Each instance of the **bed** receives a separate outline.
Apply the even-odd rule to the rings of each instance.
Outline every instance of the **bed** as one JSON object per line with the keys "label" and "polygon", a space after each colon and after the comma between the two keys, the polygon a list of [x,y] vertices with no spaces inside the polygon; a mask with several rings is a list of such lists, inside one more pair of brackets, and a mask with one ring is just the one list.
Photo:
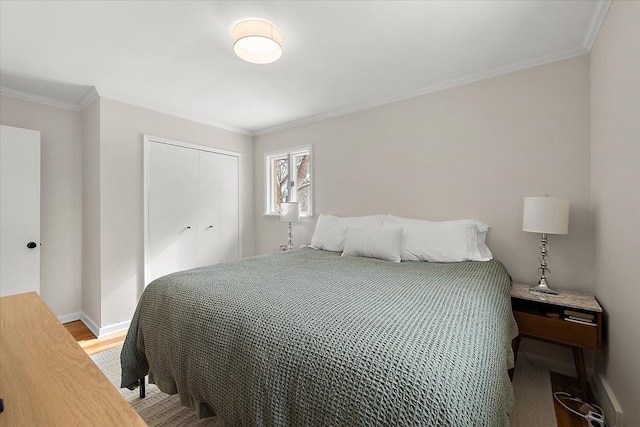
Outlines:
{"label": "bed", "polygon": [[500,261],[443,263],[429,262],[391,262],[370,258],[342,256],[338,253],[306,248],[176,273],[155,280],[143,291],[121,353],[122,386],[132,388],[146,375],[165,393],[179,394],[182,404],[192,407],[200,417],[217,416],[221,425],[351,425],[508,426],[508,414],[513,404],[513,391],[507,371],[514,364],[510,344],[517,331],[510,305],[511,278]]}

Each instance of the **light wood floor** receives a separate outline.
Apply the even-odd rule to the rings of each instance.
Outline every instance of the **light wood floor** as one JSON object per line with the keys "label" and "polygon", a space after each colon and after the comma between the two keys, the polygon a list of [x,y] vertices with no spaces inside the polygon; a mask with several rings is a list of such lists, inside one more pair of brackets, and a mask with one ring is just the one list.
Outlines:
{"label": "light wood floor", "polygon": [[[63,324],[89,356],[122,345],[126,335],[125,331],[98,339],[80,320]],[[580,391],[577,379],[551,372],[552,392],[559,391],[564,391],[576,395]],[[555,402],[555,408],[558,427],[588,427],[587,423],[579,418],[571,414]]]}
{"label": "light wood floor", "polygon": [[74,338],[89,356],[120,346],[122,346],[126,335],[126,331],[121,332],[103,337],[98,339],[84,324],[81,320],[64,324],[65,328],[69,331]]}

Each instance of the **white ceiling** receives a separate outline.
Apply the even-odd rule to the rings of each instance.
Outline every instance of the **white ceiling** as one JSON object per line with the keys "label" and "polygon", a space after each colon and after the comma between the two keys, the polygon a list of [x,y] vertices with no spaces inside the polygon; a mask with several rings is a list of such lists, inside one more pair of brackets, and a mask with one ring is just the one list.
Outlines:
{"label": "white ceiling", "polygon": [[[80,109],[96,88],[99,95],[251,134],[259,134],[437,90],[444,88],[588,52],[608,8],[609,0],[468,1],[0,1],[0,84],[3,94],[39,100]],[[271,20],[283,30],[284,54],[280,61],[267,65],[248,64],[233,55],[230,37],[233,24],[249,16]]]}

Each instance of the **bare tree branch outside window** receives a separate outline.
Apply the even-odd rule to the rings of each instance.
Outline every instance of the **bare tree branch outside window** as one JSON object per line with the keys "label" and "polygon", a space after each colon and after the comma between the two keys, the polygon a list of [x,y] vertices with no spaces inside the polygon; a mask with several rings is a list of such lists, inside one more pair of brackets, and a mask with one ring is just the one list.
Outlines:
{"label": "bare tree branch outside window", "polygon": [[280,213],[281,202],[294,201],[300,202],[300,210],[302,214],[312,214],[312,209],[311,202],[312,196],[311,191],[312,187],[311,166],[311,156],[310,149],[306,150],[296,150],[292,153],[284,153],[267,156],[269,172],[268,179],[268,202],[267,213]]}
{"label": "bare tree branch outside window", "polygon": [[273,190],[274,200],[273,208],[275,212],[280,212],[280,203],[286,202],[289,194],[289,166],[287,158],[279,158],[273,160],[272,170],[274,174],[272,181],[274,186]]}
{"label": "bare tree branch outside window", "polygon": [[310,159],[310,155],[304,155],[300,156],[296,156],[297,184],[296,194],[297,196],[297,200],[300,204],[300,208],[301,212],[308,212],[310,209],[310,188],[311,180],[309,164]]}

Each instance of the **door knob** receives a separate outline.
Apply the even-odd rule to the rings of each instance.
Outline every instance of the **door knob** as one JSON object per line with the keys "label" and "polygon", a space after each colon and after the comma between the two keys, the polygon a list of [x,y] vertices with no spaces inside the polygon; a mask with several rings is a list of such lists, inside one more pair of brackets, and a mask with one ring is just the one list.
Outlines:
{"label": "door knob", "polygon": [[34,242],[30,242],[27,244],[27,248],[32,249],[37,247],[37,244]]}

